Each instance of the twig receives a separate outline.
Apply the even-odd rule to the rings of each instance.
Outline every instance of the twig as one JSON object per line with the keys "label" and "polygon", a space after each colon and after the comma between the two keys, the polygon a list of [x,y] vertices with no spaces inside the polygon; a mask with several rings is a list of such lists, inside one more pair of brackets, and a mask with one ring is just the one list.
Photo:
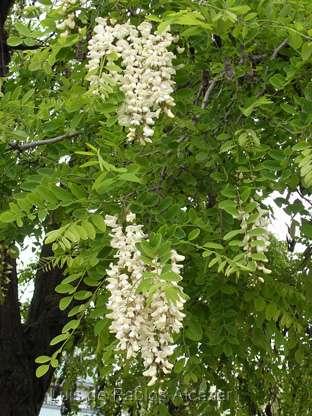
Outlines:
{"label": "twig", "polygon": [[21,51],[34,50],[42,48],[45,46],[44,43],[41,43],[33,45],[30,46],[25,44],[21,44],[14,46],[9,46],[7,47],[11,50]]}
{"label": "twig", "polygon": [[209,86],[206,91],[202,102],[201,108],[204,109],[207,107],[208,101],[211,93],[214,88],[216,83],[217,83],[218,79],[216,78],[213,78],[209,84]]}
{"label": "twig", "polygon": [[61,141],[65,139],[72,138],[77,136],[81,133],[75,132],[71,133],[64,134],[53,138],[48,139],[30,142],[23,143],[15,142],[17,141],[9,142],[8,144],[11,149],[16,150],[20,152],[38,147],[38,146],[43,145],[52,144]]}
{"label": "twig", "polygon": [[287,44],[288,40],[287,38],[283,40],[274,50],[272,54],[270,59],[273,60],[275,59],[282,48]]}
{"label": "twig", "polygon": [[[288,40],[287,38],[286,38],[274,49],[270,58],[271,61],[275,59],[282,48],[287,44]],[[262,96],[266,89],[266,88],[265,84],[264,86],[256,95],[257,99],[260,96]],[[269,69],[269,65],[266,65],[263,78],[265,79],[268,73]]]}
{"label": "twig", "polygon": [[312,201],[310,200],[304,195],[303,194],[300,190],[300,189],[297,188],[297,192],[302,199],[304,199],[312,208]]}

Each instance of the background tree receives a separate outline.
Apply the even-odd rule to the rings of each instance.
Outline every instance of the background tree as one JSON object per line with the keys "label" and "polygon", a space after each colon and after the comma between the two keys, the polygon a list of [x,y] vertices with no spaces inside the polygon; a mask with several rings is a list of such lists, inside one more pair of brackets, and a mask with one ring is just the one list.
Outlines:
{"label": "background tree", "polygon": [[[1,252],[0,361],[0,405],[4,415],[37,415],[56,366],[73,385],[78,376],[93,376],[97,393],[90,397],[105,414],[117,414],[125,408],[134,414],[161,415],[221,414],[229,408],[232,415],[308,415],[311,407],[309,382],[311,371],[311,191],[312,181],[311,112],[312,6],[309,0],[299,2],[271,0],[255,1],[115,1],[65,2],[60,5],[44,0],[30,4],[1,2],[0,32],[2,89],[0,104],[1,189],[2,195],[0,221]],[[165,256],[169,246],[186,257],[182,285],[188,297],[183,330],[176,339],[177,347],[172,361],[175,365],[171,375],[150,388],[141,361],[127,360],[116,350],[116,340],[109,330],[110,321],[107,317],[106,271],[115,254],[104,220],[105,215],[117,215],[122,222],[130,210],[136,213],[138,222],[151,238],[141,250],[146,258]],[[104,85],[101,96],[92,94],[87,76],[87,47],[98,15],[137,25],[147,19],[161,32],[170,25],[170,32],[179,38],[170,48],[175,55],[174,119],[162,115],[156,123],[152,143],[127,142],[127,129],[119,124],[117,115],[125,97],[116,86]],[[292,218],[287,247],[272,239],[269,248],[265,220],[270,213],[263,201],[274,191],[281,192],[274,200]],[[38,262],[35,268],[16,273],[17,244],[22,247],[26,237],[31,237],[38,249]],[[31,303],[21,318],[17,289],[26,280],[33,280],[35,288]],[[297,243],[304,243],[306,250],[301,254],[292,254]],[[155,289],[148,280],[143,289],[148,293]],[[122,393],[118,401],[113,394],[117,385]],[[146,391],[144,398],[133,392]]]}

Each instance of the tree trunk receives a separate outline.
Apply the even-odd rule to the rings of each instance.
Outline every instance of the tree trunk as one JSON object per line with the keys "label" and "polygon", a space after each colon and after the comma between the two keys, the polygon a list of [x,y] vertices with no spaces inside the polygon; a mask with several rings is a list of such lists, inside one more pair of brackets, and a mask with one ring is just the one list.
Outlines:
{"label": "tree trunk", "polygon": [[10,60],[10,52],[9,48],[7,44],[7,34],[5,30],[5,23],[9,12],[12,6],[13,6],[14,0],[0,0],[0,77],[6,76],[9,62]]}
{"label": "tree trunk", "polygon": [[[1,412],[6,416],[13,415],[15,409],[18,413],[22,411],[21,397],[27,398],[27,392],[29,384],[27,377],[27,372],[25,366],[23,350],[22,327],[20,323],[20,317],[17,296],[17,287],[16,262],[8,256],[6,249],[2,249],[1,258],[3,262],[3,272],[8,271],[8,265],[12,267],[11,273],[9,277],[10,281],[6,288],[7,292],[5,298],[4,304],[0,306],[0,404]],[[16,398],[14,392],[18,392]]]}
{"label": "tree trunk", "polygon": [[[48,272],[42,270],[38,270],[35,281],[35,290],[26,324],[21,324],[18,299],[18,289],[16,267],[16,261],[5,251],[3,258],[6,266],[12,266],[4,304],[0,306],[0,409],[1,416],[38,416],[46,393],[49,387],[53,373],[52,369],[45,377],[38,379],[35,375],[36,366],[35,358],[40,355],[49,355],[53,353],[53,349],[49,345],[51,339],[60,333],[66,319],[65,315],[58,309],[59,296],[55,293],[54,288],[62,279],[62,272],[56,269]],[[52,254],[49,247],[43,246],[41,256],[46,257]]]}
{"label": "tree trunk", "polygon": [[[6,281],[2,277],[9,277],[9,282],[6,286],[6,293],[4,303],[0,305],[0,416],[38,416],[53,374],[52,370],[42,378],[37,379],[35,375],[36,366],[35,358],[40,355],[49,355],[53,353],[53,349],[49,346],[50,340],[59,334],[65,322],[65,316],[58,308],[59,297],[54,290],[55,286],[62,280],[62,271],[57,269],[47,272],[38,269],[35,280],[35,289],[27,321],[22,325],[18,299],[18,284],[16,268],[16,260],[10,255],[10,251],[0,245],[0,256],[3,263],[3,269],[7,272],[4,276],[0,276],[0,281]],[[10,59],[10,49],[7,44],[7,34],[5,28],[5,23],[10,10],[15,0],[0,0],[0,77],[6,76]],[[50,247],[43,246],[41,256],[46,257],[52,255]]]}

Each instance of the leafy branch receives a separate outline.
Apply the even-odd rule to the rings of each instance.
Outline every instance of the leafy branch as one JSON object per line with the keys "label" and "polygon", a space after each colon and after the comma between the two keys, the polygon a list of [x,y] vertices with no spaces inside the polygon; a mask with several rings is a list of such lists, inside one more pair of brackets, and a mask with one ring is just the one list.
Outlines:
{"label": "leafy branch", "polygon": [[48,139],[44,140],[40,140],[31,142],[21,143],[14,141],[8,143],[9,147],[13,150],[16,150],[20,152],[27,150],[33,149],[39,146],[44,145],[53,144],[63,140],[76,137],[81,133],[77,132],[71,132],[73,133],[68,133]]}

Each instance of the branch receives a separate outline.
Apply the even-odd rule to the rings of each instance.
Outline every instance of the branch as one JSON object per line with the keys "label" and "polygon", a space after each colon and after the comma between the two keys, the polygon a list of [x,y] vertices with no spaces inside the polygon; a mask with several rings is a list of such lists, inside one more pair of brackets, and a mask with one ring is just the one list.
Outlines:
{"label": "branch", "polygon": [[201,108],[204,109],[207,107],[208,101],[211,93],[214,88],[216,83],[217,83],[218,79],[216,78],[213,78],[209,84],[209,87],[207,89],[202,102]]}
{"label": "branch", "polygon": [[25,45],[27,44],[22,44],[14,46],[8,46],[9,50],[24,51],[30,50],[34,50],[39,49],[44,47],[46,45],[39,43],[41,44],[36,44],[31,46]]}
{"label": "branch", "polygon": [[23,143],[15,142],[17,141],[9,142],[8,144],[11,149],[16,150],[20,152],[31,149],[35,148],[41,145],[53,144],[68,138],[72,138],[77,136],[81,133],[75,132],[71,133],[64,134],[53,138],[48,139],[30,142]]}
{"label": "branch", "polygon": [[[286,37],[275,49],[274,49],[270,58],[271,61],[275,59],[282,48],[287,44],[288,40]],[[256,95],[257,98],[261,96],[265,91],[266,89],[266,85],[264,85],[264,86]],[[265,79],[268,73],[269,69],[269,64],[267,64],[266,67],[263,77],[263,79]]]}
{"label": "branch", "polygon": [[274,50],[271,56],[271,60],[274,60],[277,56],[281,49],[287,44],[288,40],[287,38],[283,40]]}

